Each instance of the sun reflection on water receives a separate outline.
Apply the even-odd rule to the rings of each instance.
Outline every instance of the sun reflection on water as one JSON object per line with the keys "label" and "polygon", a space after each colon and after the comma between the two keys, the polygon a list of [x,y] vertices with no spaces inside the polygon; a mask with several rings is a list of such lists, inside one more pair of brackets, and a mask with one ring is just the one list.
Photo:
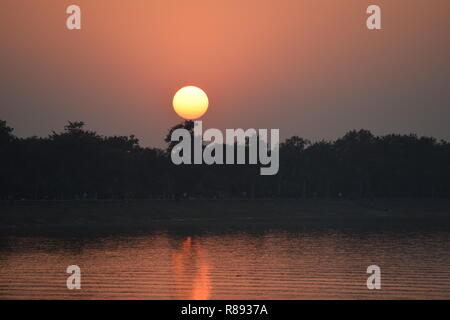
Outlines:
{"label": "sun reflection on water", "polygon": [[210,267],[207,260],[207,256],[205,251],[199,242],[194,242],[191,237],[187,237],[183,242],[181,249],[173,254],[174,277],[175,279],[177,295],[185,295],[186,279],[188,279],[191,283],[190,288],[192,289],[188,293],[186,299],[199,300],[206,300],[210,298],[211,294]]}

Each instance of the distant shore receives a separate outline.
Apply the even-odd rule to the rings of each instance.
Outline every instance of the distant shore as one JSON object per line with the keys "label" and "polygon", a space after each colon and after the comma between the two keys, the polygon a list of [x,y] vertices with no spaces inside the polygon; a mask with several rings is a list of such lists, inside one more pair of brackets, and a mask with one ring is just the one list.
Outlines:
{"label": "distant shore", "polygon": [[289,225],[307,222],[319,222],[380,221],[398,220],[405,221],[424,221],[437,220],[450,221],[450,199],[380,199],[376,200],[312,199],[273,199],[268,200],[175,200],[77,201],[20,201],[13,204],[0,201],[0,233],[20,233],[24,231],[95,229],[109,230],[155,228],[223,227],[264,225],[266,226]]}

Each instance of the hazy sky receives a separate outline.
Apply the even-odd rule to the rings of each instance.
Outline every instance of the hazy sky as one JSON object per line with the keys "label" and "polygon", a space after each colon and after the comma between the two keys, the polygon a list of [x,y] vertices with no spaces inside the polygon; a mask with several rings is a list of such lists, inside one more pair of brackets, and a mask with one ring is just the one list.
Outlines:
{"label": "hazy sky", "polygon": [[[444,0],[131,0],[0,0],[0,117],[14,127],[18,136],[38,135],[45,136],[52,130],[61,131],[66,121],[82,120],[101,134],[135,134],[145,146],[162,146],[167,129],[181,121],[172,109],[171,100],[177,90],[184,85],[197,85],[207,92],[211,107],[203,118],[203,128],[280,128],[282,139],[296,134],[312,140],[337,138],[349,130],[363,128],[372,130],[376,134],[413,132],[450,140],[450,1]],[[369,31],[366,27],[366,10],[369,4],[379,4],[382,9],[382,31]],[[79,4],[82,10],[82,31],[66,30],[66,7],[71,4]]]}

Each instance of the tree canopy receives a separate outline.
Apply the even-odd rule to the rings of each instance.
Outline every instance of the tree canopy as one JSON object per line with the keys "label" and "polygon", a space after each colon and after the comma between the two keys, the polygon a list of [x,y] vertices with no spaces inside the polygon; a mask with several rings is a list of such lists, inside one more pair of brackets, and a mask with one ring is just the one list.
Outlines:
{"label": "tree canopy", "polygon": [[168,130],[167,150],[141,147],[136,136],[103,136],[86,128],[84,122],[69,122],[62,132],[53,132],[46,138],[35,137],[19,138],[13,135],[13,129],[4,121],[0,121],[0,199],[112,199],[135,198],[179,198],[186,197],[209,198],[332,197],[450,197],[450,143],[433,138],[394,134],[376,136],[367,130],[351,131],[338,140],[312,142],[297,136],[292,137],[280,144],[280,172],[274,176],[260,176],[258,165],[205,165],[175,166],[170,159],[170,151],[173,146],[170,140],[170,133],[177,128],[186,128],[192,131],[192,123],[188,121]]}

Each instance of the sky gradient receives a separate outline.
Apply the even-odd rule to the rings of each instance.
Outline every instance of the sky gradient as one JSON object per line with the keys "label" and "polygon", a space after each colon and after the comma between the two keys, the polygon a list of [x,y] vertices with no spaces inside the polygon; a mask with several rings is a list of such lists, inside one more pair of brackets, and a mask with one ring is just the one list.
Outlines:
{"label": "sky gradient", "polygon": [[[188,0],[69,0],[2,0],[0,6],[0,119],[6,120],[19,136],[46,136],[53,130],[60,131],[67,121],[81,120],[101,134],[136,135],[144,146],[164,146],[163,140],[169,128],[182,121],[173,110],[171,102],[176,90],[187,85],[199,86],[209,95],[210,107],[203,119],[203,128],[279,128],[282,140],[295,134],[311,140],[334,139],[353,129],[369,129],[375,134],[398,133],[415,133],[450,140],[450,31],[450,1],[446,0],[342,0]],[[366,9],[369,4],[379,4],[382,9],[382,31],[369,31],[366,27]],[[66,30],[66,7],[71,4],[81,5],[82,13],[82,31]]]}

